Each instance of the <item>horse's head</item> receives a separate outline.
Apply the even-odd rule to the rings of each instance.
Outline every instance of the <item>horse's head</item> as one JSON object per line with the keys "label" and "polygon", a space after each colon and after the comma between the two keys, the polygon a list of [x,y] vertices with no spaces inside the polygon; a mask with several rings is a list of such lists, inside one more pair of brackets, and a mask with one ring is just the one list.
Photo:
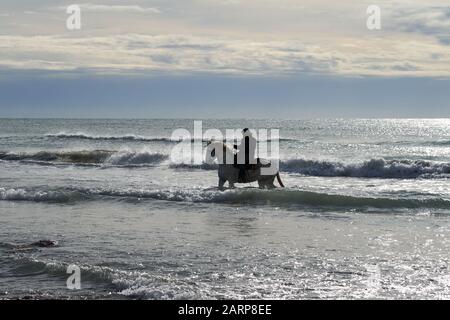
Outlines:
{"label": "horse's head", "polygon": [[207,142],[206,156],[214,160],[216,159],[219,153],[219,150],[222,150],[224,147],[224,143],[212,140]]}
{"label": "horse's head", "polygon": [[217,141],[209,141],[208,143],[207,141],[206,156],[206,162],[209,163],[213,163],[215,159],[224,155],[231,155],[234,153],[233,152],[225,143]]}
{"label": "horse's head", "polygon": [[206,143],[207,151],[207,158],[210,157],[213,159],[217,158],[216,157],[216,147],[217,146],[213,145],[213,141],[211,140]]}

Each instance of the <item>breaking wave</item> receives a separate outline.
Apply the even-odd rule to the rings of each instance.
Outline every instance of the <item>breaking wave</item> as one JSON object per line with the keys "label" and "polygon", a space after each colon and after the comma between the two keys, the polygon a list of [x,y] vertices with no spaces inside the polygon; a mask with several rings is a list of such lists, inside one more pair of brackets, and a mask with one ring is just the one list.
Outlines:
{"label": "breaking wave", "polygon": [[[156,142],[176,143],[184,141],[198,141],[207,142],[211,141],[210,139],[196,138],[186,138],[174,139],[167,137],[149,137],[132,134],[120,135],[115,136],[113,135],[95,135],[87,134],[82,132],[74,133],[69,133],[61,132],[56,134],[47,134],[44,136],[51,138],[67,139],[90,140],[111,140],[115,141],[119,140],[128,141]],[[280,138],[279,141],[296,141],[296,139],[288,138]],[[265,141],[269,142],[275,139],[266,139],[264,140],[259,140],[260,142]],[[225,142],[227,140],[222,140]]]}
{"label": "breaking wave", "polygon": [[118,151],[120,152],[113,153],[106,161],[107,164],[114,165],[122,166],[137,165],[142,165],[157,164],[166,160],[170,157],[164,154],[158,153],[152,153],[148,151],[142,151],[138,152],[130,151]]}
{"label": "breaking wave", "polygon": [[[339,162],[299,159],[280,160],[280,171],[287,173],[296,173],[310,176],[329,177],[349,177],[366,178],[403,179],[426,178],[441,178],[450,177],[450,163],[446,163],[418,160],[395,160],[373,159],[359,163],[349,164]],[[180,164],[170,164],[170,168],[211,170],[217,170],[218,166],[214,164],[195,164],[184,163]]]}
{"label": "breaking wave", "polygon": [[179,140],[173,140],[169,138],[160,137],[148,137],[136,135],[133,134],[116,136],[110,135],[91,135],[80,132],[78,133],[66,133],[62,132],[55,134],[46,134],[46,137],[66,139],[70,139],[93,140],[114,140],[135,141],[158,142],[179,142]]}
{"label": "breaking wave", "polygon": [[450,163],[442,163],[429,161],[415,160],[395,160],[373,159],[359,163],[353,164],[346,164],[339,162],[322,161],[299,159],[293,159],[280,162],[280,167],[281,171],[293,173],[297,173],[312,176],[339,177],[356,177],[379,178],[396,178],[409,179],[423,177],[435,177],[450,174]]}
{"label": "breaking wave", "polygon": [[79,201],[90,201],[114,198],[119,200],[128,199],[133,199],[138,201],[146,199],[181,202],[251,205],[263,205],[289,207],[294,206],[340,208],[367,208],[390,209],[416,209],[425,208],[450,209],[450,200],[429,196],[422,198],[357,197],[348,195],[320,193],[295,189],[262,190],[258,189],[240,189],[221,191],[214,189],[207,190],[198,188],[189,190],[179,189],[146,190],[132,189],[119,190],[105,189],[75,189],[71,188],[50,190],[12,189],[0,188],[0,200],[7,201],[27,201],[57,203],[65,203]]}
{"label": "breaking wave", "polygon": [[28,161],[55,162],[63,162],[77,164],[99,164],[105,162],[113,153],[112,151],[102,150],[95,150],[91,151],[41,151],[33,153],[26,153],[0,152],[0,160],[13,161]]}
{"label": "breaking wave", "polygon": [[[310,176],[327,177],[383,178],[387,179],[444,178],[450,177],[450,163],[421,160],[395,160],[373,159],[357,163],[347,163],[322,160],[289,159],[280,161],[280,171],[287,173],[296,173]],[[47,165],[62,164],[70,164],[92,166],[140,166],[157,165],[169,160],[169,154],[155,153],[145,148],[139,151],[125,149],[120,151],[102,150],[58,151],[42,151],[30,153],[25,152],[21,153],[0,151],[0,160],[7,161],[13,161],[28,162]],[[217,170],[218,166],[214,164],[169,163],[169,167],[173,169],[186,169]]]}
{"label": "breaking wave", "polygon": [[0,200],[7,201],[26,201],[37,202],[60,203],[65,203],[88,199],[86,196],[78,191],[74,190],[67,190],[63,189],[57,190],[29,190],[21,188],[0,188]]}
{"label": "breaking wave", "polygon": [[[13,260],[14,264],[20,272],[16,277],[30,277],[42,274],[48,274],[63,279],[67,279],[67,271],[69,266],[74,264],[79,267],[87,286],[92,283],[99,291],[89,298],[96,299],[109,299],[113,298],[122,299],[127,298],[169,300],[208,298],[207,293],[192,287],[192,283],[187,279],[179,279],[166,275],[159,275],[140,269],[124,269],[123,265],[99,265],[91,264],[79,261],[68,261],[45,258],[27,254],[18,254],[13,256]],[[67,293],[54,290],[52,292],[42,291],[34,292],[30,289],[27,293],[27,297],[38,300],[56,297],[59,299],[68,299],[78,296],[77,291],[68,296]],[[79,295],[81,299],[86,292],[81,291]]]}
{"label": "breaking wave", "polygon": [[43,151],[32,153],[22,153],[0,152],[0,160],[9,161],[18,161],[45,164],[67,164],[90,165],[132,166],[141,165],[150,165],[157,164],[166,160],[170,157],[169,156],[161,153],[153,153],[147,150],[136,151],[124,150],[120,151],[98,150],[90,150],[88,151]]}

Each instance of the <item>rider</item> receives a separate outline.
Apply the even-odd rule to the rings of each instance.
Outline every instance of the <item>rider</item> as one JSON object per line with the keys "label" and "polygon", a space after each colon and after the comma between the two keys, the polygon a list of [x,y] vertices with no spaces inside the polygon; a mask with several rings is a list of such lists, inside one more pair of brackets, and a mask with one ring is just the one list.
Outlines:
{"label": "rider", "polygon": [[242,180],[245,178],[245,171],[250,164],[257,164],[257,160],[255,157],[256,152],[257,140],[253,136],[251,132],[248,128],[244,128],[242,132],[243,138],[239,145],[234,145],[234,148],[238,150],[237,156],[236,154],[235,159],[235,164],[239,169],[239,179]]}

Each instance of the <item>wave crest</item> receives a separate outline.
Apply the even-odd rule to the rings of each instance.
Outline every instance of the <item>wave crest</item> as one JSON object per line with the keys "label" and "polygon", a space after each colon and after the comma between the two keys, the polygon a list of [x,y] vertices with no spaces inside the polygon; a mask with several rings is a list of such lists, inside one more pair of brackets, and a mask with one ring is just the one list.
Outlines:
{"label": "wave crest", "polygon": [[24,161],[28,160],[32,161],[55,162],[61,162],[87,164],[97,164],[105,162],[111,155],[114,151],[100,150],[93,150],[91,151],[41,151],[33,153],[20,153],[4,152],[0,152],[0,160],[15,161]]}
{"label": "wave crest", "polygon": [[136,151],[124,150],[119,151],[99,150],[84,150],[82,151],[43,151],[32,153],[22,153],[0,152],[0,160],[9,161],[21,161],[45,164],[67,164],[90,165],[101,165],[124,166],[149,165],[157,164],[166,160],[170,157],[169,156],[161,153],[153,153],[147,150]]}
{"label": "wave crest", "polygon": [[202,203],[236,204],[243,205],[263,205],[287,207],[298,206],[324,208],[367,208],[390,209],[418,209],[423,208],[450,209],[450,200],[436,197],[412,198],[358,197],[347,195],[322,193],[293,189],[266,190],[254,189],[244,189],[220,191],[216,190],[193,189],[189,190],[181,189],[142,190],[136,189],[115,190],[109,189],[77,189],[43,190],[12,189],[0,188],[0,200],[9,201],[27,201],[64,203],[78,201],[100,200],[105,198],[116,198],[120,200],[125,198],[139,200],[146,199],[181,202]]}
{"label": "wave crest", "polygon": [[8,189],[4,188],[0,188],[0,200],[7,201],[25,201],[38,202],[61,203],[67,203],[73,201],[81,200],[85,198],[81,193],[74,190],[30,190],[18,188],[14,188]]}
{"label": "wave crest", "polygon": [[[115,140],[132,141],[155,142],[178,143],[184,141],[189,141],[193,142],[197,141],[206,142],[210,142],[212,139],[205,139],[201,137],[173,139],[168,137],[149,137],[132,134],[118,135],[117,136],[111,135],[94,135],[81,132],[73,133],[60,132],[55,134],[49,133],[44,136],[51,138],[68,139],[91,140]],[[297,141],[297,140],[290,138],[281,138],[277,141]],[[278,139],[262,139],[258,142],[270,142],[275,141]],[[232,141],[228,141],[225,139],[222,141],[232,143]],[[241,140],[238,137],[237,140]]]}
{"label": "wave crest", "polygon": [[450,174],[450,164],[429,161],[417,160],[395,160],[373,159],[359,163],[353,164],[346,164],[338,162],[323,161],[299,159],[292,159],[290,160],[282,161],[280,165],[280,169],[285,172],[296,173],[313,176],[340,177],[356,177],[379,178],[401,178],[406,179],[444,175]]}
{"label": "wave crest", "polygon": [[168,138],[148,137],[131,134],[115,136],[111,135],[92,135],[81,132],[77,133],[69,133],[61,132],[56,134],[47,134],[44,136],[52,138],[69,139],[93,140],[113,140],[134,141],[157,142],[179,142]]}
{"label": "wave crest", "polygon": [[[280,160],[280,171],[288,173],[296,173],[309,176],[328,177],[344,177],[367,178],[381,178],[388,179],[392,178],[403,179],[428,178],[444,178],[450,175],[450,163],[435,162],[422,160],[395,160],[373,159],[359,163],[347,164],[339,162],[300,159]],[[217,164],[196,164],[183,163],[179,164],[170,164],[170,168],[189,169],[218,170]]]}
{"label": "wave crest", "polygon": [[158,153],[152,153],[148,151],[135,152],[133,151],[121,151],[112,154],[107,160],[106,163],[113,165],[123,166],[132,165],[136,165],[155,164],[168,160],[169,156],[164,154]]}

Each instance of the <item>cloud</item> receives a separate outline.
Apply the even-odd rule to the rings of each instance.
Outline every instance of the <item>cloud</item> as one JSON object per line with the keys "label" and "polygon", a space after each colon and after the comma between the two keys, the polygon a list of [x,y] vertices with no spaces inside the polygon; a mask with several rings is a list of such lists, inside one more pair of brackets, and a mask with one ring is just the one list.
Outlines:
{"label": "cloud", "polygon": [[117,5],[97,4],[87,3],[78,4],[82,10],[97,12],[114,12],[147,13],[160,13],[159,9],[151,7],[144,7],[137,5]]}
{"label": "cloud", "polygon": [[116,73],[129,72],[146,74],[153,72],[198,73],[219,73],[244,75],[267,74],[277,75],[290,74],[318,74],[372,76],[450,76],[450,55],[446,47],[434,42],[427,42],[394,38],[390,39],[329,39],[322,44],[297,41],[249,41],[236,39],[178,35],[165,35],[153,36],[137,34],[79,38],[56,36],[0,36],[0,68],[5,69],[61,70],[66,71],[86,70],[92,73]]}
{"label": "cloud", "polygon": [[407,2],[403,4],[399,3],[393,3],[385,6],[388,8],[385,20],[388,21],[388,31],[393,32],[398,32],[410,34],[420,34],[435,38],[443,44],[448,44],[448,40],[450,37],[450,5],[446,6],[435,2],[429,3]]}
{"label": "cloud", "polygon": [[[327,1],[304,0],[300,8],[297,0],[217,0],[155,1],[159,7],[146,7],[143,1],[114,5],[102,0],[94,2],[79,4],[86,12],[105,12],[107,13],[83,16],[83,29],[78,32],[68,32],[65,28],[66,13],[56,4],[45,3],[46,7],[54,10],[45,14],[1,19],[0,26],[4,32],[0,36],[0,68],[9,69],[55,70],[117,73],[128,72],[138,73],[163,72],[190,73],[229,73],[241,75],[258,74],[317,74],[375,76],[414,76],[450,77],[450,53],[448,49],[450,42],[450,8],[438,4],[438,0],[429,0],[427,4],[414,0],[395,1],[378,0],[382,10],[382,30],[378,32],[367,31],[365,4],[344,0],[337,5]],[[154,14],[150,20],[146,13]]]}
{"label": "cloud", "polygon": [[400,30],[410,32],[419,32],[429,34],[449,32],[450,28],[450,6],[448,7],[427,7],[415,8],[399,10],[395,15],[395,19]]}

